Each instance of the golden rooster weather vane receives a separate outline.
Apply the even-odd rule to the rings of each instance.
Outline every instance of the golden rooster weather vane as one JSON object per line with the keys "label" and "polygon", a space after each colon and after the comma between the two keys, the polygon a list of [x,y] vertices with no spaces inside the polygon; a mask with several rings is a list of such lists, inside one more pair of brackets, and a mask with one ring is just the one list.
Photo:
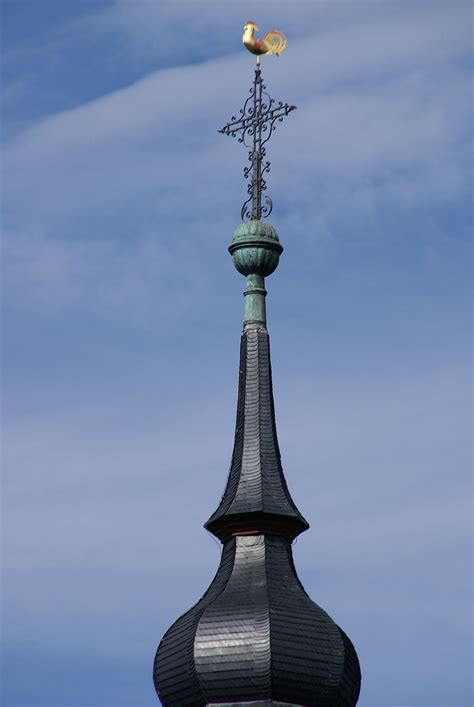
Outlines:
{"label": "golden rooster weather vane", "polygon": [[254,35],[260,30],[254,22],[248,21],[244,26],[242,41],[245,46],[249,51],[257,56],[257,64],[260,64],[260,55],[268,54],[269,55],[274,54],[278,56],[283,53],[287,45],[287,37],[280,31],[276,30],[272,30],[266,33],[262,39],[256,39]]}
{"label": "golden rooster weather vane", "polygon": [[248,197],[242,206],[241,215],[242,220],[248,219],[257,220],[269,215],[272,209],[272,200],[264,194],[267,186],[265,176],[270,170],[270,162],[265,160],[267,143],[275,129],[277,123],[282,121],[296,106],[271,99],[262,80],[259,58],[263,54],[281,54],[288,43],[284,34],[275,30],[267,33],[262,40],[255,40],[253,34],[259,28],[252,22],[247,22],[244,27],[243,42],[247,49],[258,57],[254,80],[248,97],[239,112],[239,116],[233,115],[230,120],[219,132],[236,138],[249,149],[248,156],[250,164],[244,168],[244,176],[249,182],[247,189]]}

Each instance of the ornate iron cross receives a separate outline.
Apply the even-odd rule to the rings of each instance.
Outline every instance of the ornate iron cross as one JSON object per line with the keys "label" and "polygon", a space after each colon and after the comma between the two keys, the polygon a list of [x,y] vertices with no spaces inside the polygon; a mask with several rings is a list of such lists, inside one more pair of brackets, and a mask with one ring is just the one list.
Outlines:
{"label": "ornate iron cross", "polygon": [[244,168],[244,176],[249,182],[247,190],[248,196],[242,207],[241,214],[242,220],[254,219],[259,220],[263,216],[268,216],[272,210],[272,201],[269,196],[264,195],[265,203],[262,207],[262,196],[267,187],[264,175],[270,171],[270,161],[264,161],[266,153],[265,146],[276,126],[276,121],[281,122],[296,106],[276,101],[270,97],[262,80],[260,67],[257,63],[253,84],[250,90],[250,94],[240,111],[240,117],[232,116],[231,121],[217,132],[235,137],[249,149],[249,157],[250,165]]}

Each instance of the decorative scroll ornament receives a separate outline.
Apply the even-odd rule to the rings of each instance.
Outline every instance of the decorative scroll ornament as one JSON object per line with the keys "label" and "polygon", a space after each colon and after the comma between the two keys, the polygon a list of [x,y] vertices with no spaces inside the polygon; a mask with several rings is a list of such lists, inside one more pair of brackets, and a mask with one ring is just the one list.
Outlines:
{"label": "decorative scroll ornament", "polygon": [[[265,146],[275,129],[277,122],[281,122],[296,106],[281,101],[277,102],[270,97],[262,80],[260,66],[257,62],[254,80],[248,97],[240,111],[239,117],[233,115],[230,122],[217,132],[235,137],[249,149],[248,157],[250,164],[244,168],[244,178],[249,181],[247,191],[248,197],[242,206],[241,215],[242,220],[258,220],[269,215],[272,210],[272,201],[269,196],[263,194],[267,187],[265,176],[270,170],[270,162],[265,160],[266,152]],[[262,197],[265,203],[262,206]]]}

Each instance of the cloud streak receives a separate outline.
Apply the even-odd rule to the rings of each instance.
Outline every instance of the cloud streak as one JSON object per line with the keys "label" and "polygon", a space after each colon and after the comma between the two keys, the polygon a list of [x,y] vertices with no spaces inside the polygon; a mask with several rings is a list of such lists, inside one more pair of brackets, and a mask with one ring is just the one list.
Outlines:
{"label": "cloud streak", "polygon": [[[80,107],[51,117],[12,140],[6,150],[6,261],[11,283],[24,278],[23,291],[52,291],[57,304],[95,292],[96,304],[110,314],[109,297],[123,298],[123,268],[112,266],[121,243],[134,243],[137,270],[148,263],[150,248],[161,251],[157,258],[182,263],[182,249],[165,224],[174,222],[188,234],[193,221],[194,236],[209,257],[219,229],[229,228],[229,214],[235,212],[235,196],[245,192],[237,171],[245,152],[215,133],[217,91],[222,124],[246,93],[250,77],[244,74],[240,54],[189,66],[159,70],[132,85]],[[428,21],[420,5],[389,20],[377,17],[308,37],[295,38],[285,63],[264,66],[269,86],[278,85],[278,94],[300,105],[275,138],[275,175],[270,175],[270,190],[283,211],[282,228],[294,223],[314,221],[322,235],[332,235],[349,221],[373,219],[386,207],[414,209],[424,204],[455,204],[466,196],[469,171],[469,75],[458,67],[468,50],[468,35],[456,12],[436,9]],[[131,297],[145,305],[152,291],[135,277],[131,287]],[[204,228],[212,202],[219,206],[213,213],[214,231]],[[49,279],[48,258],[54,270],[63,272],[62,282]],[[113,288],[101,287],[102,277],[109,278],[116,272]],[[291,180],[284,179],[282,165],[293,175]],[[300,68],[317,67],[309,74]],[[65,298],[57,296],[66,287]]]}

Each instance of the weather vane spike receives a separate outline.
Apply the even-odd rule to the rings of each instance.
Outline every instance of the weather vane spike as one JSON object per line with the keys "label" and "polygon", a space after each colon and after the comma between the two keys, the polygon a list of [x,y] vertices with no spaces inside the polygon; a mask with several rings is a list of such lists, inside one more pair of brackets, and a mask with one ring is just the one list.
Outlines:
{"label": "weather vane spike", "polygon": [[260,55],[280,55],[286,47],[287,39],[283,33],[275,30],[266,33],[262,40],[254,38],[255,31],[260,31],[254,22],[246,22],[242,39],[246,48],[257,57],[254,80],[249,95],[240,111],[239,117],[232,116],[230,121],[218,132],[235,137],[249,149],[248,158],[251,165],[244,167],[244,176],[249,182],[247,190],[248,196],[242,207],[241,214],[242,220],[259,220],[264,216],[268,216],[272,210],[272,202],[269,196],[264,196],[265,203],[262,207],[262,196],[267,187],[264,175],[270,171],[270,161],[265,161],[266,151],[265,146],[279,121],[297,107],[281,101],[277,102],[269,96],[261,76]]}

